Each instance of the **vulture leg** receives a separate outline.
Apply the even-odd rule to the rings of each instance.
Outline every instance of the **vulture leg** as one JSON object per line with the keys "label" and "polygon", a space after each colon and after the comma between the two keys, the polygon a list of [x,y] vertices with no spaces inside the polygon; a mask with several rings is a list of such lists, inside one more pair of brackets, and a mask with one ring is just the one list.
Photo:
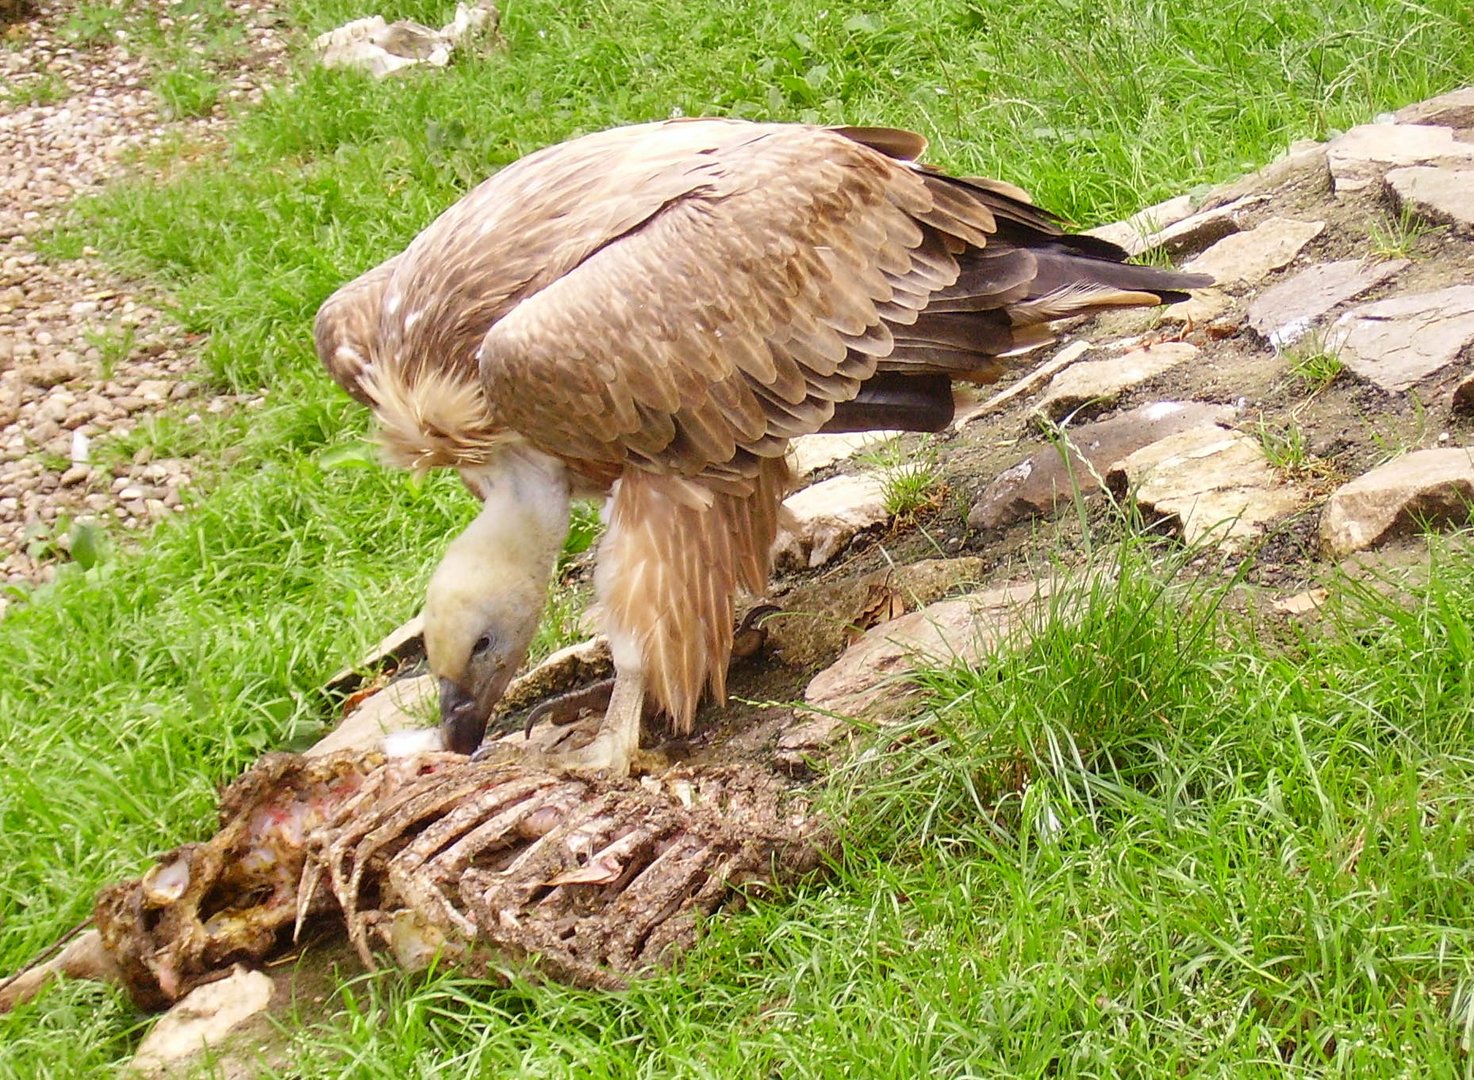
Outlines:
{"label": "vulture leg", "polygon": [[[566,726],[577,722],[585,713],[608,710],[616,681],[613,676],[548,698],[528,711],[523,730],[524,738],[529,738],[534,727],[545,720],[553,726]],[[782,608],[770,603],[762,603],[748,610],[734,632],[731,654],[733,659],[745,659],[757,654],[766,643],[767,631],[763,624],[773,614],[781,613]],[[647,698],[644,709],[645,718],[656,715],[654,704]]]}
{"label": "vulture leg", "polygon": [[644,678],[638,673],[621,672],[616,675],[608,708],[596,737],[584,747],[556,755],[558,766],[576,773],[603,773],[610,776],[627,776],[638,755],[645,698]]}

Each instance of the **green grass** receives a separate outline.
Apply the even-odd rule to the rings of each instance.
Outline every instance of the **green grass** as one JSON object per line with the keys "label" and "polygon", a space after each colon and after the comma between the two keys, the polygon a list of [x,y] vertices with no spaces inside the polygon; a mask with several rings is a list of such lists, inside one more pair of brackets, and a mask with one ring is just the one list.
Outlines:
{"label": "green grass", "polygon": [[1467,538],[1439,551],[1429,588],[1389,597],[1373,586],[1338,588],[1327,632],[1287,633],[1220,610],[1226,584],[1175,561],[1158,568],[1133,547],[1090,584],[1065,590],[1034,629],[1034,642],[979,666],[921,672],[932,706],[838,778],[831,801],[849,823],[846,847],[832,880],[795,889],[716,924],[681,971],[611,995],[521,984],[505,990],[447,975],[422,981],[387,975],[345,986],[327,1018],[303,1015],[284,1076],[410,1076],[442,1068],[488,1075],[593,1076],[1448,1076],[1465,1075],[1474,971],[1474,751],[1474,621],[1465,600],[1474,578]]}
{"label": "green grass", "polygon": [[32,106],[42,106],[56,104],[71,96],[71,88],[62,77],[52,72],[43,72],[40,76],[30,81],[13,83],[0,90],[0,101],[19,107]]}
{"label": "green grass", "polygon": [[1282,350],[1282,354],[1287,361],[1289,374],[1316,392],[1327,388],[1345,373],[1346,367],[1339,354],[1339,349],[1320,333],[1312,332]]}
{"label": "green grass", "polygon": [[856,455],[856,461],[879,470],[883,507],[888,516],[899,519],[911,517],[923,509],[936,504],[941,494],[942,478],[937,447],[930,437],[924,436],[919,440],[906,440],[912,445],[906,445],[898,437]]}
{"label": "green grass", "polygon": [[[170,295],[183,328],[205,336],[203,375],[215,387],[268,395],[264,408],[157,424],[97,453],[205,454],[195,507],[141,541],[10,604],[0,635],[7,661],[0,673],[0,970],[15,968],[87,912],[97,887],[143,868],[149,854],[209,831],[214,788],[265,749],[302,745],[332,714],[316,687],[415,608],[430,564],[474,507],[457,483],[334,464],[364,433],[364,414],[324,379],[310,353],[310,316],[336,285],[394,251],[470,185],[520,154],[579,132],[678,113],[908,125],[928,135],[937,163],[1014,181],[1084,225],[1260,164],[1297,137],[1318,136],[1474,78],[1474,13],[1463,0],[1041,4],[908,0],[889,5],[526,1],[504,4],[506,49],[476,49],[446,69],[379,81],[303,67],[239,119],[224,150],[200,161],[153,158],[168,180],[125,184],[87,202],[49,244],[57,256],[92,246]],[[1464,554],[1439,569],[1427,593],[1401,607],[1362,596],[1340,632],[1271,646],[1253,625],[1176,617],[1177,596],[1143,571],[1026,650],[974,672],[931,675],[938,705],[851,799],[849,845],[836,877],[721,923],[683,972],[617,996],[382,977],[330,1001],[327,1027],[297,1036],[298,1076],[411,1075],[465,1064],[522,1075],[914,1075],[1461,1074],[1471,998],[1468,883],[1469,562]],[[104,990],[64,985],[0,1025],[0,1075],[105,1075],[137,1039],[133,1014]],[[240,48],[223,3],[181,3],[167,35],[131,9],[85,3],[63,28],[78,44],[107,44],[123,29],[156,65],[198,42],[217,72]],[[303,36],[363,13],[351,0],[285,6]],[[419,1],[379,9],[439,25],[454,5]]]}
{"label": "green grass", "polygon": [[1275,469],[1292,478],[1310,473],[1316,469],[1317,463],[1311,451],[1303,430],[1295,419],[1291,418],[1283,425],[1270,424],[1262,415],[1255,424],[1255,434],[1269,464]]}
{"label": "green grass", "polygon": [[1434,226],[1404,207],[1395,214],[1390,214],[1372,224],[1369,234],[1369,239],[1373,255],[1383,259],[1406,258],[1417,258],[1419,241],[1426,237],[1447,232],[1446,226]]}

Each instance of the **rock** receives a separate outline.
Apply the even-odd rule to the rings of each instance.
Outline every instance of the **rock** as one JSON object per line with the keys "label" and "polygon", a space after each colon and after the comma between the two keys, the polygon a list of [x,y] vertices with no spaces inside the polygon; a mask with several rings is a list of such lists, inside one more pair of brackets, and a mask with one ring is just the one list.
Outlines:
{"label": "rock", "polygon": [[1435,223],[1451,226],[1455,232],[1466,234],[1474,233],[1474,168],[1459,169],[1418,166],[1391,170],[1387,173],[1385,179],[1400,209]]}
{"label": "rock", "polygon": [[1455,389],[1452,396],[1451,405],[1452,411],[1463,414],[1474,414],[1474,373],[1471,373],[1462,380]]}
{"label": "rock", "polygon": [[1132,255],[1138,255],[1150,248],[1149,238],[1192,214],[1193,210],[1193,201],[1190,195],[1181,195],[1139,211],[1124,220],[1086,230],[1088,234],[1118,245]]}
{"label": "rock", "polygon": [[1240,200],[1247,196],[1273,192],[1295,187],[1307,187],[1321,191],[1329,190],[1331,182],[1327,161],[1327,148],[1325,143],[1309,139],[1293,142],[1284,153],[1257,171],[1216,190],[1205,199],[1202,209],[1210,209]]}
{"label": "rock", "polygon": [[1474,505],[1474,448],[1452,448],[1414,451],[1376,468],[1337,489],[1326,503],[1321,519],[1321,544],[1331,556],[1342,556],[1382,544],[1398,536],[1409,534],[1429,525],[1462,525],[1470,522],[1470,507]]}
{"label": "rock", "polygon": [[1257,532],[1259,526],[1284,516],[1301,507],[1302,493],[1286,485],[1270,466],[1259,443],[1242,434],[1210,423],[1173,434],[1122,459],[1107,474],[1108,485],[1120,498],[1132,494],[1144,514],[1167,521],[1188,545],[1211,539],[1236,547]]}
{"label": "rock", "polygon": [[1178,431],[1207,424],[1229,422],[1235,413],[1231,406],[1168,401],[1138,407],[1118,416],[1061,432],[1068,441],[1067,455],[1057,446],[1051,446],[1009,468],[984,489],[968,514],[968,525],[974,528],[1001,528],[1025,518],[1050,513],[1060,500],[1070,498],[1077,488],[1089,495],[1100,489],[1099,481],[1114,463],[1137,450]]}
{"label": "rock", "polygon": [[216,1046],[233,1030],[268,1007],[272,998],[273,986],[271,979],[262,972],[247,969],[237,963],[227,977],[198,987],[181,999],[156,1023],[143,1040],[130,1065],[131,1070],[149,1077],[163,1077],[181,1071],[185,1062]]}
{"label": "rock", "polygon": [[320,756],[341,750],[361,752],[379,748],[386,736],[402,732],[430,727],[435,723],[438,694],[436,679],[429,674],[395,681],[364,701],[344,718],[336,728],[306,752],[307,756]]}
{"label": "rock", "polygon": [[46,389],[62,384],[78,377],[82,374],[81,364],[68,358],[64,354],[53,358],[23,366],[20,373],[23,380],[33,386]]}
{"label": "rock", "polygon": [[549,655],[531,669],[517,676],[509,685],[500,704],[501,714],[506,715],[514,713],[546,698],[604,678],[614,673],[613,661],[608,639],[601,635],[567,646]]}
{"label": "rock", "polygon": [[172,387],[168,380],[144,380],[139,382],[135,390],[136,395],[144,401],[153,403],[165,401],[169,398]]}
{"label": "rock", "polygon": [[1457,285],[1432,292],[1400,296],[1355,307],[1338,318],[1328,337],[1328,345],[1336,349],[1346,367],[1359,377],[1389,391],[1400,392],[1449,366],[1474,343],[1474,285]]}
{"label": "rock", "polygon": [[1300,338],[1316,320],[1336,306],[1354,298],[1387,280],[1408,266],[1408,260],[1399,259],[1375,263],[1358,260],[1347,260],[1314,265],[1267,289],[1249,304],[1248,322],[1272,347],[1280,348]]}
{"label": "rock", "polygon": [[488,0],[481,0],[473,5],[459,4],[452,22],[437,30],[409,20],[388,23],[379,15],[354,20],[315,38],[312,46],[324,68],[359,68],[377,79],[407,67],[425,63],[435,66],[447,65],[453,49],[471,32],[496,23],[498,9]]}
{"label": "rock", "polygon": [[1077,363],[1056,375],[1035,409],[1056,422],[1085,405],[1095,403],[1105,405],[1114,402],[1123,392],[1160,374],[1196,355],[1197,347],[1185,342],[1170,342],[1129,351],[1115,358]]}
{"label": "rock", "polygon": [[1441,126],[1371,124],[1354,127],[1327,145],[1328,162],[1337,194],[1359,191],[1380,180],[1389,169],[1422,165],[1474,166],[1474,143],[1458,140],[1453,129]]}
{"label": "rock", "polygon": [[870,431],[866,432],[804,435],[792,440],[789,446],[790,465],[796,477],[804,478],[819,470],[851,457],[865,448],[884,442],[901,434],[897,431]]}
{"label": "rock", "polygon": [[903,714],[915,690],[902,679],[921,664],[976,663],[1006,638],[1028,625],[1028,618],[1052,592],[1051,583],[1030,581],[940,601],[872,628],[833,663],[811,680],[804,694],[805,707],[800,714],[814,716],[785,733],[779,740],[780,755],[797,755],[827,746],[847,725],[843,717],[863,717],[870,721],[894,719]]}
{"label": "rock", "polygon": [[1474,129],[1474,87],[1467,87],[1421,102],[1405,107],[1394,114],[1395,121],[1400,124],[1439,126],[1455,129]]}
{"label": "rock", "polygon": [[783,504],[789,518],[781,529],[774,546],[775,556],[779,562],[792,566],[814,568],[822,565],[835,556],[858,532],[888,519],[883,482],[875,476],[845,476],[829,479],[790,496]]}
{"label": "rock", "polygon": [[[362,672],[375,672],[418,659],[424,655],[423,631],[423,615],[422,612],[392,631],[354,665],[340,670],[325,684],[328,692],[343,693],[354,688],[362,682]],[[163,479],[168,472],[160,467],[152,478]],[[174,504],[178,502],[177,490],[174,494]]]}
{"label": "rock", "polygon": [[1246,210],[1266,199],[1260,195],[1251,195],[1212,209],[1200,212],[1154,234],[1148,241],[1148,250],[1161,249],[1175,258],[1201,251],[1228,236],[1241,231]]}
{"label": "rock", "polygon": [[1326,225],[1323,221],[1305,221],[1273,216],[1251,230],[1225,237],[1183,268],[1189,271],[1212,274],[1220,288],[1256,283],[1269,273],[1290,263],[1309,241],[1321,233]]}
{"label": "rock", "polygon": [[1276,601],[1274,605],[1275,611],[1292,616],[1298,616],[1308,614],[1320,609],[1329,595],[1326,588],[1316,588],[1285,598]]}

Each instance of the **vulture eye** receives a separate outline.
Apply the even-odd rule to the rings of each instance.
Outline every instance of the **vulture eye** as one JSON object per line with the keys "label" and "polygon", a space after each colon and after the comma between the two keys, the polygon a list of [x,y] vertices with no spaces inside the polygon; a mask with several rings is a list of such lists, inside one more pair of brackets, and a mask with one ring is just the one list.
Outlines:
{"label": "vulture eye", "polygon": [[482,635],[475,641],[472,651],[472,656],[479,656],[485,653],[491,649],[495,642],[493,635],[487,633]]}

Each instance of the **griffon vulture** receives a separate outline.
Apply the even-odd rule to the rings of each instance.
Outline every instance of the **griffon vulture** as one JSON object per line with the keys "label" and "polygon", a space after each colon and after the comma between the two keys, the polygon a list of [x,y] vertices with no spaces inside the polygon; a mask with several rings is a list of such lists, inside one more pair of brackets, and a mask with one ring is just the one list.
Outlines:
{"label": "griffon vulture", "polygon": [[336,291],[317,313],[316,350],[334,378],[375,413],[388,460],[410,468],[454,467],[484,502],[479,516],[451,545],[429,584],[424,615],[428,663],[440,681],[443,742],[463,753],[479,745],[490,713],[526,654],[568,524],[571,495],[608,492],[607,529],[599,548],[596,587],[617,673],[599,736],[562,765],[623,774],[639,745],[641,714],[647,698],[687,732],[704,689],[723,698],[737,586],[761,595],[788,475],[783,458],[789,439],[806,433],[877,428],[939,431],[953,418],[952,381],[994,382],[1009,355],[1051,339],[1049,321],[1102,309],[1178,301],[1209,278],[1124,263],[1124,251],[1092,237],[1067,234],[1020,190],[998,181],[953,178],[916,162],[925,140],[906,131],[692,119],[625,127],[575,139],[524,157],[476,187],[419,234],[404,251]]}

